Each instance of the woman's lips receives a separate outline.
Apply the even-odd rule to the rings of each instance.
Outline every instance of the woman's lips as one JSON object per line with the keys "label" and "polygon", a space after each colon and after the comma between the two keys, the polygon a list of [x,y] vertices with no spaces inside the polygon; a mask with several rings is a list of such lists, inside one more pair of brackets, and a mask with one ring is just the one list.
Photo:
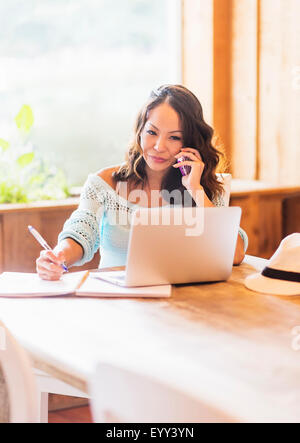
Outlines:
{"label": "woman's lips", "polygon": [[150,156],[153,161],[158,163],[162,163],[166,161],[168,160],[166,159],[165,159],[158,157],[154,156]]}

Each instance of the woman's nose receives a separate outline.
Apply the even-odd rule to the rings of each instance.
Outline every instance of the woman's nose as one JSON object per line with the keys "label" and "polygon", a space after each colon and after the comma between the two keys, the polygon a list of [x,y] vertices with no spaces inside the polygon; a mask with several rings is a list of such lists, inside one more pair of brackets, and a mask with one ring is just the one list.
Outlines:
{"label": "woman's nose", "polygon": [[158,138],[154,147],[156,151],[160,152],[165,150],[165,143],[162,137]]}

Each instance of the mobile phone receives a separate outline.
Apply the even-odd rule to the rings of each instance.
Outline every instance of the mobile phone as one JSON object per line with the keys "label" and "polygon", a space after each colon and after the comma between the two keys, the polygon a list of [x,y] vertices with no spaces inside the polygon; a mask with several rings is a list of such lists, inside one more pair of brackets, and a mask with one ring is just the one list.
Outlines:
{"label": "mobile phone", "polygon": [[[185,176],[189,174],[191,170],[191,166],[187,165],[182,165],[184,166],[180,166],[179,168],[182,175],[183,176]],[[181,162],[187,160],[191,160],[188,157],[184,156],[183,156],[179,158],[178,157],[177,162]]]}

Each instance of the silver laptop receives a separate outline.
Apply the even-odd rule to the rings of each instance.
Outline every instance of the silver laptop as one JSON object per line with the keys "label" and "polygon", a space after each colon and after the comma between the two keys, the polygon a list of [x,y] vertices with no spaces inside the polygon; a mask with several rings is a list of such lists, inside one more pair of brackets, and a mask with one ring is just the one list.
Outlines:
{"label": "silver laptop", "polygon": [[118,285],[130,287],[169,284],[222,281],[228,279],[231,274],[241,215],[241,208],[237,207],[207,208],[198,208],[171,207],[166,208],[144,208],[134,212],[129,240],[126,268],[121,271],[105,271],[97,272],[97,277]]}

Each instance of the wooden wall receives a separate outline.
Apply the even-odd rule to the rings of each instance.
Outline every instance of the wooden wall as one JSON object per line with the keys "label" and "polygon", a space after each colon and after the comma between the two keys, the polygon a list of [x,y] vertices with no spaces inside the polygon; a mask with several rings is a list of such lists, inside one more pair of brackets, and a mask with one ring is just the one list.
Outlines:
{"label": "wooden wall", "polygon": [[196,1],[192,0],[183,0],[182,11],[183,16],[182,23],[182,43],[183,83],[187,85],[198,97],[201,97],[201,101],[206,119],[209,124],[213,124],[213,64],[214,60],[213,53],[213,29],[212,25],[213,19],[213,0],[202,0]]}
{"label": "wooden wall", "polygon": [[[42,248],[39,244],[28,231],[27,226],[31,225],[35,227],[47,241],[52,248],[57,244],[57,237],[62,228],[65,221],[76,208],[78,204],[78,199],[70,199],[65,201],[51,202],[48,201],[30,204],[6,205],[0,205],[0,273],[4,271],[27,272],[35,272],[35,262]],[[85,266],[72,268],[72,272],[85,269],[97,268],[100,260],[99,253],[97,253],[92,261]]]}
{"label": "wooden wall", "polygon": [[183,0],[183,83],[197,94],[203,105],[207,121],[213,124],[216,132],[220,135],[231,163],[231,171],[234,177],[246,179],[257,179],[282,185],[298,185],[300,181],[299,165],[300,161],[300,55],[299,45],[300,37],[300,0]]}
{"label": "wooden wall", "polygon": [[295,72],[300,66],[300,0],[260,0],[260,39],[259,43],[260,55],[259,77],[260,81],[259,138],[259,175],[261,179],[271,181],[290,184],[300,181],[300,92],[295,83]]}
{"label": "wooden wall", "polygon": [[[230,145],[227,149],[231,162],[231,171],[234,176],[238,178],[253,179],[259,179],[256,172],[257,166],[257,151],[256,147],[257,143],[257,115],[258,109],[257,80],[257,41],[258,25],[257,21],[258,9],[258,0],[233,0],[231,12],[233,29],[230,48],[231,48],[231,60],[232,72],[230,80],[231,85],[230,110]],[[215,108],[213,113],[218,114],[220,109]]]}

